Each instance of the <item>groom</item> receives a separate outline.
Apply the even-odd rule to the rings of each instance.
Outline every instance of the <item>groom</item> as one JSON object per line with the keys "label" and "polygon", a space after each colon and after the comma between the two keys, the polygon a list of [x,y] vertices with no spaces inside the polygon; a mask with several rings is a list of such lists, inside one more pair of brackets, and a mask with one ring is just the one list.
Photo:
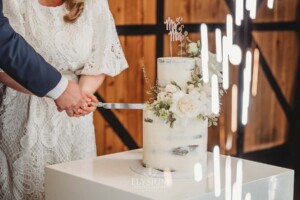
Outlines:
{"label": "groom", "polygon": [[87,99],[86,95],[81,90],[77,84],[64,78],[59,72],[50,65],[19,35],[13,30],[9,24],[8,19],[3,14],[3,7],[2,0],[0,0],[0,68],[24,87],[26,88],[36,95],[41,97],[46,95],[54,100],[57,106],[59,111],[65,110],[69,116],[74,116],[74,110],[88,106],[86,100]]}

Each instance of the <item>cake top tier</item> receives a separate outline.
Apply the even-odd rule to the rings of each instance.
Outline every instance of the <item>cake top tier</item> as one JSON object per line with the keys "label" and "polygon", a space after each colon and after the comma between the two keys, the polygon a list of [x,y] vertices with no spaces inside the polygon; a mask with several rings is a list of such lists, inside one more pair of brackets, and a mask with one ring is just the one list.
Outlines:
{"label": "cake top tier", "polygon": [[191,73],[192,71],[195,67],[195,61],[193,58],[179,57],[165,57],[161,58],[157,58],[157,80],[159,85],[163,87],[169,84],[173,81],[177,83],[181,88],[186,88],[187,84],[187,82],[191,80]]}
{"label": "cake top tier", "polygon": [[182,64],[193,65],[194,67],[195,62],[193,58],[183,57],[161,57],[157,59],[158,64],[159,63],[174,64]]}

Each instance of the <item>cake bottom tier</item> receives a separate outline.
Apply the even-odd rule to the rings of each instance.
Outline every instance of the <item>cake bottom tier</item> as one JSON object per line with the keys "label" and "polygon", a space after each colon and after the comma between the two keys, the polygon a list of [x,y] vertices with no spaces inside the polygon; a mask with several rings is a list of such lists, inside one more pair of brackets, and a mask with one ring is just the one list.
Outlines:
{"label": "cake bottom tier", "polygon": [[160,170],[164,170],[188,172],[193,172],[195,167],[200,165],[204,171],[207,160],[206,156],[207,148],[207,121],[201,121],[197,119],[181,120],[176,120],[172,129],[169,125],[159,119],[150,112],[144,109],[143,136],[143,164],[147,167],[154,168]]}

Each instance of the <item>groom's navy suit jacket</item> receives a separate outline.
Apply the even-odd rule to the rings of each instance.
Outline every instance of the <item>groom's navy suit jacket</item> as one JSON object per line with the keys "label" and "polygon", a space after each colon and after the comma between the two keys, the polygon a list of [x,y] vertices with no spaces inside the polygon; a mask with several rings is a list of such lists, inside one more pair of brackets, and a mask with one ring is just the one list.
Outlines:
{"label": "groom's navy suit jacket", "polygon": [[2,0],[0,0],[0,66],[5,72],[22,85],[38,96],[44,96],[57,85],[61,78],[61,74],[44,60],[40,55],[36,53],[34,49],[18,34],[14,31],[10,25],[8,20],[3,14],[3,7]]}

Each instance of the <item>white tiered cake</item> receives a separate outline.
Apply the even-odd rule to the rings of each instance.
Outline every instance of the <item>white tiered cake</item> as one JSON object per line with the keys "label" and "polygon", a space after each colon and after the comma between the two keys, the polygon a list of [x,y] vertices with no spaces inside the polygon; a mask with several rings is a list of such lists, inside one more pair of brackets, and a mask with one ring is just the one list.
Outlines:
{"label": "white tiered cake", "polygon": [[[143,130],[143,164],[148,167],[160,170],[166,170],[182,172],[193,172],[195,164],[199,163],[202,167],[206,166],[207,136],[208,125],[207,124],[207,119],[200,120],[196,118],[177,117],[171,127],[170,124],[156,116],[152,110],[148,107],[145,107],[144,111]],[[175,57],[169,58],[158,58],[157,69],[158,85],[163,88],[167,87],[170,82],[176,81],[176,86],[182,90],[187,88],[187,82],[191,80],[191,76],[192,72],[195,68],[195,59],[191,58]],[[186,109],[195,109],[189,107]]]}

